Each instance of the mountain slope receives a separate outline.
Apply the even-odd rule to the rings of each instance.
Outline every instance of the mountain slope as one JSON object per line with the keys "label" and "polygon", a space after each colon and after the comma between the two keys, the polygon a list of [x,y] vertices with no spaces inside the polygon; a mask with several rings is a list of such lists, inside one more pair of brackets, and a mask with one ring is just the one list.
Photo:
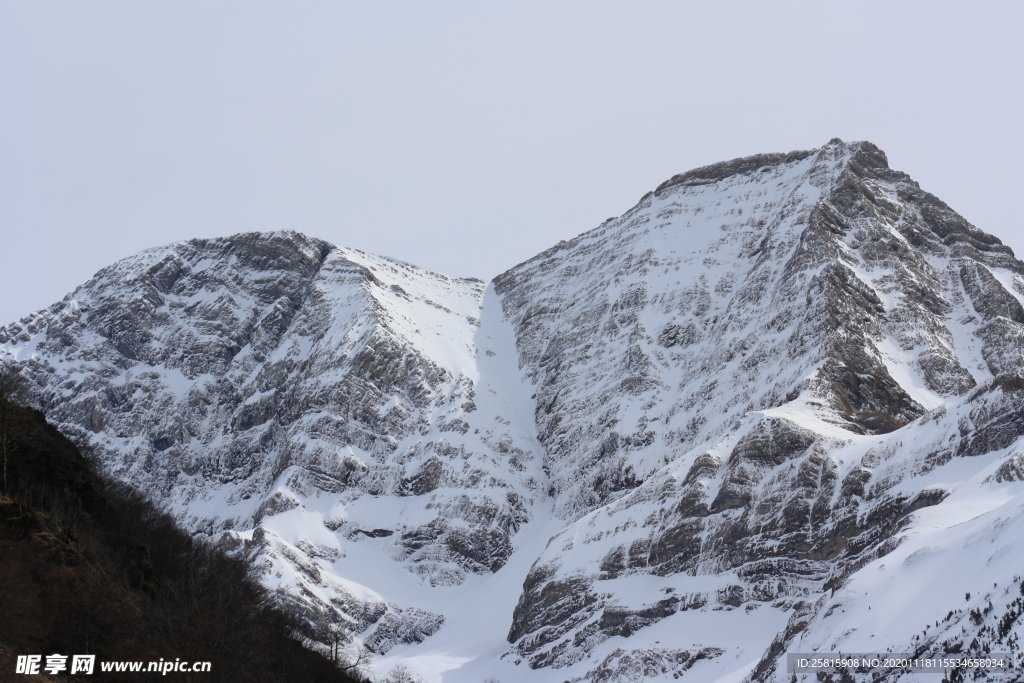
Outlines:
{"label": "mountain slope", "polygon": [[[696,607],[739,608],[729,632],[750,634],[746,612],[754,608],[777,612],[741,656],[765,651],[783,613],[800,612],[807,597],[842,584],[847,575],[893,541],[914,510],[940,502],[948,491],[906,481],[914,469],[929,470],[951,454],[902,447],[934,433],[913,422],[931,408],[941,437],[982,441],[974,455],[1009,446],[1020,434],[1020,395],[991,389],[993,381],[1021,371],[1019,308],[1024,268],[999,241],[978,232],[902,174],[888,170],[884,155],[870,144],[832,142],[816,152],[756,157],[689,172],[664,184],[627,213],[504,274],[495,282],[516,328],[523,370],[537,385],[538,429],[563,515],[570,523],[531,570],[508,637],[532,665],[572,664],[604,641]],[[974,414],[1000,414],[966,430],[952,419],[967,403]],[[635,576],[694,576],[681,582],[647,581],[640,592]],[[981,383],[986,387],[971,402],[960,398]],[[724,646],[720,638],[691,650]]]}
{"label": "mountain slope", "polygon": [[[109,268],[48,310],[0,330],[0,353],[34,383],[37,402],[115,475],[149,491],[188,528],[208,534],[254,563],[315,634],[342,622],[380,655],[381,669],[398,660],[435,679],[472,681],[494,672],[511,680],[786,679],[784,652],[858,647],[890,652],[948,648],[954,630],[965,648],[1004,629],[1002,647],[1014,646],[1016,619],[990,633],[984,620],[1012,613],[1016,571],[1005,555],[1018,539],[1024,398],[1024,267],[1000,241],[978,230],[887,162],[872,144],[832,141],[817,150],[750,157],[690,171],[664,183],[624,215],[519,265],[488,283],[446,277],[288,232],[194,241],[146,252]],[[965,524],[986,540],[992,559],[945,574]],[[929,585],[943,594],[882,621],[874,599],[896,605]],[[956,596],[994,602],[979,622]],[[835,616],[856,613],[861,627]]]}
{"label": "mountain slope", "polygon": [[[3,402],[2,430],[8,446],[7,489],[0,497],[0,597],[4,616],[0,639],[0,679],[14,680],[16,654],[95,654],[98,662],[115,660],[146,661],[210,661],[212,670],[203,676],[216,681],[355,681],[292,639],[287,621],[266,607],[257,582],[248,577],[248,567],[192,540],[138,496],[97,476],[75,447],[36,412]],[[104,674],[96,663],[95,680],[127,680],[131,675]],[[173,674],[171,680],[188,678]]]}
{"label": "mountain slope", "polygon": [[289,233],[184,243],[149,251],[105,269],[61,303],[0,333],[0,340],[39,386],[38,401],[49,417],[96,453],[107,472],[147,491],[188,528],[217,538],[225,547],[243,550],[307,623],[309,631],[326,640],[331,623],[376,628],[364,640],[381,653],[401,640],[420,640],[440,628],[444,615],[420,608],[405,610],[383,595],[319,564],[346,565],[345,546],[364,547],[387,565],[398,559],[432,585],[458,585],[468,573],[493,571],[508,561],[511,534],[525,521],[539,487],[532,466],[536,444],[528,412],[518,411],[502,380],[508,372],[488,346],[502,342],[501,331],[481,328],[478,316],[489,316],[483,282],[452,279]]}

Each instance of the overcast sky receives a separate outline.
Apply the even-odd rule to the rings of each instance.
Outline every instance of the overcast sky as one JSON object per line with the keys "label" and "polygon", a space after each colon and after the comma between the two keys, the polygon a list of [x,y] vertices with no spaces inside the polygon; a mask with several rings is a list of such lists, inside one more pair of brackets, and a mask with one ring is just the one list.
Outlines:
{"label": "overcast sky", "polygon": [[105,265],[147,247],[194,237],[285,227],[452,274],[489,277],[630,207],[642,194],[675,173],[710,162],[756,153],[818,147],[833,137],[871,140],[886,150],[892,166],[907,172],[974,223],[1024,253],[1024,234],[1018,210],[1022,185],[1022,2],[523,2],[194,2],[0,1],[0,321],[8,321],[53,302]]}

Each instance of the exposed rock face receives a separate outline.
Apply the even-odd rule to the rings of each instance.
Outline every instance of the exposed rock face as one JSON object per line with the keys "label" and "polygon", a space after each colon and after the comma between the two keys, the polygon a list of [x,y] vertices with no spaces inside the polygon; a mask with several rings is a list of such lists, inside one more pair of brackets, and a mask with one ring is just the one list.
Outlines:
{"label": "exposed rock face", "polygon": [[292,608],[306,610],[311,634],[333,621],[352,621],[361,632],[379,623],[386,633],[368,632],[366,642],[381,651],[402,640],[418,641],[438,628],[443,616],[412,610],[407,624],[399,623],[402,609],[369,589],[352,590],[332,568],[353,548],[372,543],[433,585],[459,584],[468,573],[496,571],[509,559],[512,535],[527,518],[527,509],[541,486],[534,477],[532,425],[518,426],[496,412],[499,406],[473,355],[489,342],[476,339],[485,285],[477,280],[454,280],[403,264],[333,247],[294,232],[194,241],[151,251],[111,266],[49,310],[0,330],[0,340],[38,387],[37,399],[51,418],[93,451],[108,470],[147,491],[195,532],[236,537],[265,574],[267,584],[292,595]]}
{"label": "exposed rock face", "polygon": [[[744,158],[675,176],[622,215],[499,276],[493,283],[453,279],[288,232],[194,241],[144,253],[110,267],[50,309],[0,330],[0,354],[33,381],[39,404],[113,473],[147,490],[188,526],[251,558],[284,604],[306,615],[310,634],[323,636],[329,622],[343,622],[376,652],[402,651],[410,663],[457,681],[502,671],[511,680],[786,679],[785,651],[940,651],[951,632],[990,633],[952,598],[970,592],[1012,615],[1014,606],[987,585],[1015,586],[1012,557],[1024,513],[1024,265],[996,239],[978,230],[887,162],[873,144],[833,141],[818,150]],[[430,652],[459,652],[460,666],[416,656],[416,643]],[[988,543],[967,558],[960,549],[967,531]],[[503,659],[487,654],[507,635]],[[1022,627],[1011,617],[1005,648]],[[906,594],[921,600],[896,612]]]}
{"label": "exposed rock face", "polygon": [[[664,185],[623,216],[499,276],[495,283],[517,332],[521,365],[537,387],[538,431],[562,516],[575,522],[552,541],[525,583],[508,639],[533,666],[572,665],[605,640],[621,635],[622,615],[638,626],[693,607],[796,610],[807,597],[834,590],[853,572],[893,546],[914,511],[942,502],[949,490],[906,483],[906,463],[917,461],[922,472],[956,456],[1002,451],[1018,441],[1020,405],[1002,390],[969,394],[977,385],[1010,368],[1021,373],[1020,283],[1024,268],[998,240],[979,232],[901,173],[891,171],[877,147],[832,143],[812,154],[756,157],[685,174]],[[654,593],[637,609],[623,610],[614,583],[638,575],[716,577],[707,590],[660,598]],[[964,417],[934,414],[937,432],[956,444],[924,452],[911,434],[931,433],[912,421],[948,404]],[[1013,480],[1015,469],[1010,462],[1000,470],[1002,480]]]}
{"label": "exposed rock face", "polygon": [[598,667],[588,673],[586,677],[573,679],[572,683],[584,681],[596,683],[627,683],[633,681],[649,680],[669,676],[674,679],[678,678],[699,661],[716,657],[722,654],[722,650],[707,648],[696,652],[680,650],[651,649],[633,652],[627,652],[621,649],[617,649],[607,656]]}

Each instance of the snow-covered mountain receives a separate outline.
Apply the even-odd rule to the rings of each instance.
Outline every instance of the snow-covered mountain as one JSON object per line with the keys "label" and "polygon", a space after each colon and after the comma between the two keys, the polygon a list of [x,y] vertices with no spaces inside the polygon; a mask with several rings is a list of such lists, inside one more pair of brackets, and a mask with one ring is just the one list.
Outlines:
{"label": "snow-covered mountain", "polygon": [[452,278],[288,232],[191,241],[147,251],[107,268],[51,308],[0,329],[0,359],[30,377],[39,406],[112,474],[150,493],[188,528],[250,558],[270,588],[322,639],[339,623],[375,652],[377,671],[401,661],[428,680],[481,681],[789,680],[785,652],[1015,652],[1024,624],[1024,569],[1016,552],[1024,535],[1024,266],[999,240],[978,230],[887,162],[875,145],[834,140],[817,150],[756,156],[689,171],[662,184],[628,212],[487,282]]}

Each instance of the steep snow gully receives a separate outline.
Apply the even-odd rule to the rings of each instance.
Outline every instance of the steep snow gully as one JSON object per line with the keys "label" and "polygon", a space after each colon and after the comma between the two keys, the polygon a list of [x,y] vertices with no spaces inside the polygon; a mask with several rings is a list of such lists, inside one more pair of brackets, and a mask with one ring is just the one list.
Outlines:
{"label": "steep snow gully", "polygon": [[[977,229],[889,163],[871,143],[832,140],[820,149],[736,159],[674,176],[623,214],[500,275],[491,282],[454,278],[286,231],[189,241],[143,252],[104,269],[61,301],[0,330],[0,361],[29,379],[34,402],[110,474],[147,492],[185,527],[249,561],[279,602],[303,624],[304,635],[323,644],[338,627],[373,653],[372,672],[403,664],[426,681],[789,681],[786,652],[1017,653],[1024,608],[1024,440],[1024,266],[999,240]],[[918,675],[893,669],[880,680],[912,680]],[[990,680],[1017,680],[1016,673],[989,673]]]}

